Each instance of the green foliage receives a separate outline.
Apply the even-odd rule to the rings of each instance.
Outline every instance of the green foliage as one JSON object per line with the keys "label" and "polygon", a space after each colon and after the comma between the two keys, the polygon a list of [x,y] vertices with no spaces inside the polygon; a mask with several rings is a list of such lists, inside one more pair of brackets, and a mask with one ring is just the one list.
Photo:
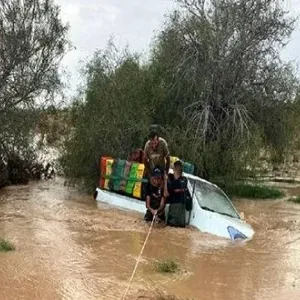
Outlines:
{"label": "green foliage", "polygon": [[14,251],[15,249],[14,245],[10,242],[4,239],[0,238],[0,252],[5,252]]}
{"label": "green foliage", "polygon": [[72,126],[72,122],[69,109],[65,110],[56,108],[52,106],[51,108],[40,110],[38,115],[39,117],[36,126],[36,132],[41,134],[41,140],[43,141],[45,137],[47,145],[57,147],[59,148],[62,144],[65,137],[68,136],[70,129]]}
{"label": "green foliage", "polygon": [[[18,157],[32,163],[35,157],[33,146],[36,127],[39,119],[37,107],[44,107],[47,103],[51,103],[59,90],[61,95],[62,84],[59,74],[59,66],[62,58],[69,48],[70,44],[67,38],[68,27],[63,24],[60,18],[60,8],[51,0],[12,0],[8,1],[0,1],[0,72],[1,76],[0,85],[0,122],[1,126],[0,137],[0,161],[6,162],[12,157]],[[0,171],[0,185],[6,184],[4,173]]]}
{"label": "green foliage", "polygon": [[66,51],[70,48],[67,38],[68,27],[63,24],[60,18],[60,8],[51,0],[11,0],[8,6],[5,0],[0,2],[0,11],[2,12],[0,16],[0,58],[1,62],[0,69],[1,76],[0,93],[0,114],[16,107],[28,108],[33,106],[36,102],[38,96],[42,95],[43,103],[47,100],[53,98],[54,92],[58,90],[61,86],[59,75],[59,64]]}
{"label": "green foliage", "polygon": [[300,204],[300,196],[296,197],[294,197],[287,200],[290,202],[294,202],[292,203]]}
{"label": "green foliage", "polygon": [[[62,163],[65,168],[67,176],[74,178],[83,178],[86,186],[94,186],[100,157],[102,155],[127,158],[129,151],[135,147],[139,147],[143,144],[150,121],[149,112],[151,112],[151,103],[155,92],[149,83],[152,79],[149,75],[147,67],[140,65],[139,58],[135,55],[131,55],[127,51],[119,52],[115,50],[111,43],[106,51],[96,53],[93,59],[88,65],[86,70],[87,78],[86,100],[83,105],[76,103],[77,108],[72,111],[77,115],[73,115],[73,119],[76,120],[76,129],[66,143],[66,151],[62,158]],[[79,109],[80,114],[76,113]]]}
{"label": "green foliage", "polygon": [[[167,21],[165,27],[157,37],[154,51],[155,63],[161,66],[163,79],[167,92],[164,106],[168,121],[172,127],[176,124],[182,128],[182,135],[188,136],[192,142],[187,145],[191,152],[202,156],[202,165],[197,164],[207,178],[219,175],[240,173],[246,164],[252,166],[252,161],[249,157],[253,157],[258,147],[262,147],[262,141],[280,151],[287,146],[288,137],[284,134],[289,120],[284,105],[286,101],[290,102],[294,97],[297,82],[292,67],[280,62],[278,50],[291,33],[294,23],[275,1],[256,1],[240,2],[224,0],[212,1],[207,5],[197,1],[177,0],[183,8],[174,12]],[[281,123],[271,113],[282,114]],[[271,130],[275,122],[279,137]],[[260,142],[252,147],[253,139]],[[172,107],[171,111],[167,111],[167,107]],[[283,138],[283,144],[277,141]]]}
{"label": "green foliage", "polygon": [[155,264],[156,271],[162,273],[176,273],[180,268],[177,262],[173,261],[175,260],[168,259],[168,260],[157,261]]}
{"label": "green foliage", "polygon": [[155,38],[150,59],[147,63],[142,64],[138,55],[116,49],[111,42],[104,51],[97,51],[93,59],[88,63],[85,71],[86,79],[85,100],[76,102],[71,109],[74,128],[65,145],[65,150],[62,161],[66,175],[78,182],[82,180],[85,186],[94,188],[97,183],[100,156],[104,155],[125,158],[132,147],[144,148],[148,126],[153,123],[164,126],[164,136],[169,143],[171,153],[195,164],[197,168],[197,174],[207,179],[222,177],[228,182],[243,178],[257,173],[261,165],[260,152],[264,150],[271,153],[274,160],[280,161],[296,147],[294,140],[299,140],[300,109],[298,91],[298,83],[293,65],[280,61],[279,52],[289,38],[293,30],[295,21],[283,9],[277,0],[260,0],[240,1],[228,0],[210,0],[205,6],[203,1],[177,0],[180,7],[167,18],[164,27]]}
{"label": "green foliage", "polygon": [[280,198],[284,196],[283,192],[277,189],[261,185],[241,184],[231,184],[233,185],[229,185],[223,186],[224,191],[230,196],[235,196],[243,198],[260,199],[275,199]]}
{"label": "green foliage", "polygon": [[25,159],[30,161],[34,160],[35,156],[33,145],[34,131],[37,123],[38,117],[38,113],[33,109],[13,109],[1,114],[0,112],[0,118],[2,121],[2,129],[0,133],[0,157],[6,160],[12,156],[19,156]]}

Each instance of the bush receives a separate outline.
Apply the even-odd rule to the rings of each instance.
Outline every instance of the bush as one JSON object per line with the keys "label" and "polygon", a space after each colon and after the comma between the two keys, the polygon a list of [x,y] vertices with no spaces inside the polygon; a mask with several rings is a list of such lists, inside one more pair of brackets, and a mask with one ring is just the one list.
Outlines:
{"label": "bush", "polygon": [[126,52],[119,53],[115,53],[112,45],[110,45],[107,51],[96,53],[94,58],[87,67],[87,79],[86,102],[82,104],[75,103],[72,111],[76,120],[76,125],[73,134],[65,143],[65,152],[61,160],[66,176],[79,182],[83,180],[85,187],[90,187],[95,188],[99,174],[99,162],[102,155],[122,158],[126,159],[130,151],[134,148],[143,148],[148,129],[150,124],[149,117],[151,110],[149,106],[155,94],[151,85],[151,79],[148,75],[147,68],[140,65],[139,58]]}
{"label": "bush", "polygon": [[14,251],[15,249],[14,245],[10,242],[4,239],[0,239],[0,252],[5,252]]}
{"label": "bush", "polygon": [[294,202],[292,203],[300,204],[300,196],[296,196],[298,197],[294,197],[287,200],[290,202]]}
{"label": "bush", "polygon": [[160,261],[158,261],[155,263],[155,267],[158,272],[163,273],[176,273],[180,268],[178,263],[170,259],[166,260]]}
{"label": "bush", "polygon": [[235,196],[244,198],[261,199],[275,199],[280,198],[284,196],[283,192],[277,189],[260,185],[240,184],[232,184],[234,185],[230,185],[223,188],[226,193],[230,196]]}

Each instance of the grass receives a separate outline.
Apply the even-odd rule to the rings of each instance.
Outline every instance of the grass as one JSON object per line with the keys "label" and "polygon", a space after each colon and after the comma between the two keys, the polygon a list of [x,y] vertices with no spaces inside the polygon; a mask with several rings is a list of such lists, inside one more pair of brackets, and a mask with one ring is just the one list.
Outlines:
{"label": "grass", "polygon": [[241,183],[242,184],[235,184],[223,186],[224,187],[220,186],[229,197],[235,196],[243,198],[260,199],[277,199],[283,197],[285,194],[281,190],[271,187],[260,185],[245,184]]}
{"label": "grass", "polygon": [[287,200],[290,202],[294,202],[292,203],[300,204],[300,196],[296,197],[294,197]]}
{"label": "grass", "polygon": [[180,270],[179,264],[173,260],[169,259],[167,260],[157,261],[155,264],[156,271],[160,273],[175,273]]}
{"label": "grass", "polygon": [[14,251],[15,249],[14,245],[10,242],[6,240],[1,238],[0,241],[0,252],[5,252]]}

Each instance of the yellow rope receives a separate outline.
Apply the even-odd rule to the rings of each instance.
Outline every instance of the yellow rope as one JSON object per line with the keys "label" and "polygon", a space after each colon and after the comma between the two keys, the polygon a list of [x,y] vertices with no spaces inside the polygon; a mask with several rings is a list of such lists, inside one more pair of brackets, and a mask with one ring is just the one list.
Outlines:
{"label": "yellow rope", "polygon": [[143,252],[149,237],[154,224],[154,222],[156,218],[156,216],[154,216],[149,229],[147,236],[145,240],[142,248],[136,263],[130,279],[126,290],[123,296],[122,300],[125,300],[131,284],[136,271],[141,258]]}

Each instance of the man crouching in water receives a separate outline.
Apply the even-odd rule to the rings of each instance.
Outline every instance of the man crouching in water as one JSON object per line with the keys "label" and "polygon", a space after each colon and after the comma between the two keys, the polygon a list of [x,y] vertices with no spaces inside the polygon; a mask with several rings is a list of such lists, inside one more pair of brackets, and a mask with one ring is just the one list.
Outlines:
{"label": "man crouching in water", "polygon": [[146,206],[147,210],[144,218],[146,222],[147,221],[152,221],[154,216],[156,216],[159,222],[160,221],[165,221],[165,206],[164,187],[163,172],[159,169],[161,168],[155,167],[151,175],[150,179],[147,185],[146,192]]}

